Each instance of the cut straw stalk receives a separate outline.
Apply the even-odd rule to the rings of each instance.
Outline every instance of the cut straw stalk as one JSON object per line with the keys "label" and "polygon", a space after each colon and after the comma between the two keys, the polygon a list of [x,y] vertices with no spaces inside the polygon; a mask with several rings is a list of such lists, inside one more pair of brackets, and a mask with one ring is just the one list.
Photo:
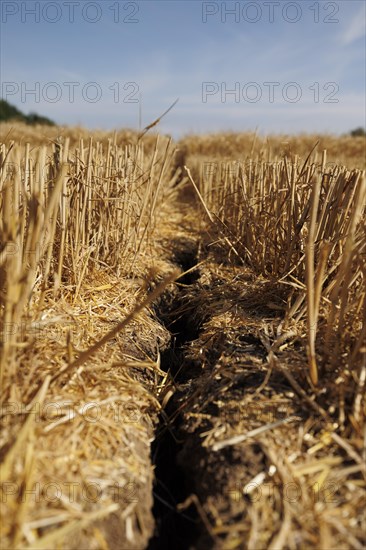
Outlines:
{"label": "cut straw stalk", "polygon": [[307,300],[308,354],[310,377],[313,384],[317,386],[318,380],[318,368],[316,358],[316,352],[315,348],[319,310],[322,294],[322,288],[324,280],[324,276],[328,259],[331,248],[331,243],[327,242],[322,242],[319,247],[319,262],[315,271],[314,248],[315,244],[314,241],[307,243],[306,252],[306,294]]}
{"label": "cut straw stalk", "polygon": [[305,261],[307,308],[307,327],[308,349],[308,356],[310,377],[313,384],[317,386],[318,380],[318,371],[316,359],[315,343],[316,337],[319,304],[315,301],[319,295],[319,288],[317,294],[315,291],[315,243],[317,216],[321,182],[321,177],[318,176],[312,189],[310,201],[310,223],[307,243],[306,248]]}

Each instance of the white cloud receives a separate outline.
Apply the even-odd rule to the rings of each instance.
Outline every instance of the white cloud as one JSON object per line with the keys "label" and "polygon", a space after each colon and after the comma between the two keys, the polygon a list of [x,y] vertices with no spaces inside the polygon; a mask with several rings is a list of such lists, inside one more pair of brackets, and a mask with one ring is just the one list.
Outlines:
{"label": "white cloud", "polygon": [[363,4],[357,13],[353,17],[350,21],[346,28],[343,32],[341,36],[341,40],[344,45],[347,45],[365,36],[366,35],[365,12],[365,5]]}

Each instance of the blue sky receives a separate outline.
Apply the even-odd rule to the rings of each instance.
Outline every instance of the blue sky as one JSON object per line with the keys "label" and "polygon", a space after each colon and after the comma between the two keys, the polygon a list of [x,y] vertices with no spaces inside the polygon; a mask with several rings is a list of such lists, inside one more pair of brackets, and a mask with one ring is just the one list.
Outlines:
{"label": "blue sky", "polygon": [[113,128],[145,126],[157,117],[179,96],[179,102],[161,122],[160,130],[178,137],[187,133],[227,130],[243,131],[257,129],[262,133],[331,132],[340,134],[365,123],[365,2],[361,0],[326,1],[302,0],[295,2],[265,0],[217,2],[167,0],[131,1],[105,0],[97,2],[79,0],[1,1],[1,96],[27,113],[34,110],[62,124],[77,124],[92,128]]}

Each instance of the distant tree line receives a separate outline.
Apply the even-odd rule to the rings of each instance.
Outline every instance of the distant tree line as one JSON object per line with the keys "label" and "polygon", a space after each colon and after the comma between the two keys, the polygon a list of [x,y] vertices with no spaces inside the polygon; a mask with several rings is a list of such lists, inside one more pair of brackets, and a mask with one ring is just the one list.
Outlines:
{"label": "distant tree line", "polygon": [[17,108],[6,101],[7,100],[0,99],[0,122],[12,120],[25,122],[25,123],[30,125],[41,124],[52,126],[56,125],[53,121],[46,117],[37,114],[32,112],[27,115],[23,113]]}
{"label": "distant tree line", "polygon": [[358,127],[350,132],[350,135],[353,137],[362,137],[366,136],[366,133],[365,128],[361,127]]}

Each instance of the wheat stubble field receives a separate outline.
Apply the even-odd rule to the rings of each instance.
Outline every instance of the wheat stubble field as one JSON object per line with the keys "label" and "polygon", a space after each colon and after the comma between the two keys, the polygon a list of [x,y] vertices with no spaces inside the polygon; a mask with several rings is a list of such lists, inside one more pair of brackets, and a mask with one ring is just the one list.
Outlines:
{"label": "wheat stubble field", "polygon": [[252,134],[223,134],[187,137],[178,142],[153,134],[90,132],[79,128],[32,127],[3,123],[0,154],[1,382],[1,548],[39,549],[246,548],[250,549],[363,548],[365,544],[365,360],[366,268],[364,138],[324,136],[275,136],[264,139]]}

